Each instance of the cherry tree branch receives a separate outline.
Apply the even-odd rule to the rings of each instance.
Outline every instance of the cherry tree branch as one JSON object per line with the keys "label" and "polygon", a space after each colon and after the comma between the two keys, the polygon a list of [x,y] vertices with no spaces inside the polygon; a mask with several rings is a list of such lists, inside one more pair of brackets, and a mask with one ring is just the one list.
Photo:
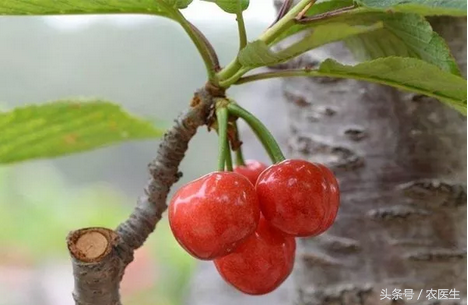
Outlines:
{"label": "cherry tree branch", "polygon": [[290,9],[293,4],[293,0],[285,0],[282,5],[275,20],[273,22],[269,27],[269,28],[273,26],[275,24],[282,18],[283,18]]}
{"label": "cherry tree branch", "polygon": [[222,92],[216,92],[207,87],[196,92],[190,108],[176,119],[174,126],[166,133],[159,147],[156,158],[149,164],[150,179],[145,189],[145,195],[141,197],[131,215],[114,230],[103,228],[85,228],[71,232],[67,238],[67,243],[72,261],[75,284],[73,295],[76,305],[121,305],[119,290],[119,286],[126,267],[133,259],[133,252],[143,245],[149,234],[153,232],[162,215],[167,208],[166,200],[171,187],[181,176],[178,167],[185,155],[190,139],[195,135],[197,128],[205,124],[212,110],[214,95],[222,94]]}

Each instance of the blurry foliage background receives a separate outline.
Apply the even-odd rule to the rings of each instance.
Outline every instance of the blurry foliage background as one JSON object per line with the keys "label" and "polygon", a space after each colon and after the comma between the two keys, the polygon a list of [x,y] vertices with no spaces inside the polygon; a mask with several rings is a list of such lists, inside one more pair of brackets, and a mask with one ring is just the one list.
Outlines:
{"label": "blurry foliage background", "polygon": [[[204,84],[205,72],[198,54],[178,25],[167,20],[145,16],[134,16],[135,23],[127,17],[88,17],[91,21],[83,27],[66,29],[51,26],[51,18],[29,17],[0,17],[0,110],[31,103],[37,103],[75,96],[104,98],[118,103],[131,112],[170,126],[172,120],[189,102],[194,90]],[[147,163],[154,157],[158,144],[156,140],[130,143],[51,160],[39,160],[0,167],[0,305],[36,305],[73,304],[71,297],[72,279],[65,237],[70,230],[88,226],[104,226],[113,228],[130,213],[147,180]],[[165,218],[142,249],[136,253],[136,259],[126,274],[122,290],[124,300],[134,304],[172,305],[181,304],[185,289],[196,262],[179,247],[173,238]],[[182,164],[184,176],[179,185],[213,170],[216,163],[216,137],[203,129],[193,141],[187,157]],[[208,19],[196,23],[214,43],[224,64],[236,53],[238,41],[233,16],[231,22],[224,23]],[[258,35],[267,24],[261,19],[249,18],[247,22],[250,35]],[[235,88],[232,93],[234,97],[242,97],[242,92]],[[256,101],[260,98],[251,92],[249,96]],[[247,152],[261,146],[252,146]],[[52,17],[56,24],[60,19]]]}

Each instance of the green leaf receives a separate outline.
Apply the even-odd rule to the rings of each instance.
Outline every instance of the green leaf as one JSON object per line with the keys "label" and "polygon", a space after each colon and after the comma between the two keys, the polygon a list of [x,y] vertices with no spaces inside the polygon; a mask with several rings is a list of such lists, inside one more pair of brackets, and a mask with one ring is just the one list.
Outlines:
{"label": "green leaf", "polygon": [[272,65],[281,62],[282,60],[281,56],[271,50],[265,42],[260,40],[257,40],[247,44],[245,48],[240,51],[238,58],[239,62],[244,66],[249,67],[255,67]]}
{"label": "green leaf", "polygon": [[363,21],[364,23],[373,21],[378,19],[383,20],[384,24],[383,29],[358,35],[351,37],[346,40],[347,45],[351,49],[358,59],[365,60],[391,56],[410,57],[418,58],[433,64],[445,71],[456,74],[460,74],[458,66],[443,38],[433,31],[431,26],[423,17],[413,14],[393,14],[373,13],[365,17],[370,21]]}
{"label": "green leaf", "polygon": [[363,26],[359,25],[351,26],[344,23],[334,23],[316,27],[309,35],[281,51],[279,53],[285,61],[302,54],[312,49],[316,48],[325,44],[337,41],[363,33],[372,32],[383,27],[383,22],[376,22],[375,24]]}
{"label": "green leaf", "polygon": [[238,59],[243,66],[252,68],[254,67],[274,65],[291,59],[302,54],[307,51],[325,44],[344,39],[344,38],[358,34],[378,29],[382,27],[382,23],[378,22],[369,26],[351,26],[344,23],[334,23],[316,27],[313,31],[303,38],[280,51],[274,52],[262,41],[255,41],[247,45],[240,53]]}
{"label": "green leaf", "polygon": [[76,14],[111,14],[128,13],[153,14],[168,17],[167,13],[159,7],[155,0],[72,0],[0,0],[0,15],[53,15]]}
{"label": "green leaf", "polygon": [[113,143],[122,142],[130,140],[160,137],[163,131],[154,127],[151,123],[142,120],[128,114],[118,106],[108,102],[98,100],[89,102],[77,101],[61,101],[37,105],[32,105],[6,112],[0,112],[0,163],[8,163],[37,158],[53,157],[102,147]]}
{"label": "green leaf", "polygon": [[228,13],[235,14],[236,14],[243,11],[247,9],[249,5],[249,0],[203,0],[203,1],[215,3],[224,11]]}
{"label": "green leaf", "polygon": [[323,62],[317,71],[319,75],[344,78],[351,78],[384,84],[434,97],[444,102],[466,115],[467,101],[467,81],[461,77],[441,70],[436,66],[430,64],[424,61],[412,58],[392,57],[387,57],[361,63],[354,66],[343,65],[333,60],[329,59]]}
{"label": "green leaf", "polygon": [[175,8],[182,9],[186,8],[191,4],[193,0],[162,0],[165,2],[169,5]]}
{"label": "green leaf", "polygon": [[467,0],[356,0],[357,3],[365,7],[375,9],[386,10],[386,11],[390,10],[394,12],[401,12],[416,13],[420,15],[441,15],[464,16],[467,14]]}
{"label": "green leaf", "polygon": [[309,31],[314,31],[320,26],[336,23],[345,24],[352,26],[362,25],[363,26],[369,26],[374,24],[379,21],[383,22],[383,28],[375,31],[368,31],[359,35],[349,36],[345,40],[349,48],[350,48],[359,60],[366,60],[389,56],[408,57],[412,57],[421,59],[438,66],[443,70],[456,74],[460,74],[459,69],[444,40],[434,31],[429,23],[421,16],[415,14],[395,13],[389,14],[381,12],[369,11],[369,9],[362,8],[357,10],[353,10],[341,15],[309,24],[296,25],[292,27],[275,42],[288,36],[306,33]]}

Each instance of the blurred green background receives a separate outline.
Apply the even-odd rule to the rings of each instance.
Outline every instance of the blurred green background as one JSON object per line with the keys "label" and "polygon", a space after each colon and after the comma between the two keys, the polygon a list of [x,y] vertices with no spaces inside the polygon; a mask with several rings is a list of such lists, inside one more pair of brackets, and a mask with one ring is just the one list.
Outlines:
{"label": "blurred green background", "polygon": [[[173,119],[189,102],[194,90],[204,84],[205,74],[203,65],[193,46],[177,24],[160,18],[144,16],[87,16],[81,19],[74,17],[0,17],[0,110],[6,110],[16,106],[70,97],[101,97],[118,103],[131,112],[158,123],[169,125]],[[73,304],[71,292],[73,284],[65,238],[70,230],[90,226],[116,227],[130,213],[146,182],[147,176],[146,164],[154,157],[158,142],[154,141],[133,142],[51,160],[37,160],[0,167],[0,305],[38,305]],[[127,271],[122,286],[123,301],[133,304],[172,305],[181,304],[196,262],[177,245],[166,222],[164,218],[144,247],[137,252],[135,261]],[[224,64],[236,54],[238,42],[234,17],[212,9],[213,4],[203,3],[188,15],[213,42]],[[192,143],[187,157],[182,164],[184,176],[179,185],[213,170],[216,165],[216,136],[202,129]],[[273,10],[270,1],[258,1],[246,18],[250,38],[259,34],[273,18]],[[241,99],[250,96],[252,100],[258,100],[250,85],[243,89],[234,88],[232,95]],[[254,152],[260,145],[248,148]]]}

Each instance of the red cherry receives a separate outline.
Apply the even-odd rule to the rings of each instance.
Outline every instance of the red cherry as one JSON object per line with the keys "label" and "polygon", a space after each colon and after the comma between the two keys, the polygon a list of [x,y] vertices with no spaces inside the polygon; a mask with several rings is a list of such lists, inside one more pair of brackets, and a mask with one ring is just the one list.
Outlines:
{"label": "red cherry", "polygon": [[248,178],[254,186],[255,185],[258,177],[267,167],[266,165],[258,161],[254,160],[246,160],[244,166],[239,166],[235,167],[234,172],[238,173]]}
{"label": "red cherry", "polygon": [[316,234],[320,234],[326,231],[335,221],[340,204],[340,197],[339,186],[335,176],[332,171],[328,168],[321,164],[317,164],[322,171],[328,184],[329,202],[328,201],[329,210],[326,217],[323,222],[320,230]]}
{"label": "red cherry", "polygon": [[179,189],[173,197],[169,206],[169,221],[173,234],[182,247],[196,258],[207,260],[228,254],[247,238],[254,233],[259,221],[259,204],[253,185],[244,177],[234,172],[213,172],[189,183]]}
{"label": "red cherry", "polygon": [[[338,187],[335,180],[330,179],[329,174],[325,174],[323,168],[316,164],[301,160],[286,160],[273,165],[266,169],[259,177],[256,184],[256,189],[260,203],[260,207],[265,218],[275,227],[288,234],[296,236],[312,236],[318,234],[322,229],[322,225],[330,223],[328,219],[329,211],[332,215],[337,214],[330,211],[338,208],[339,199],[335,199],[338,191]],[[329,206],[332,204],[336,205],[333,207]]]}
{"label": "red cherry", "polygon": [[254,295],[259,295],[268,293],[280,286],[289,275],[293,269],[296,244],[294,237],[285,235],[269,225],[265,219],[261,217],[258,228],[255,233],[242,244],[231,254],[214,260],[217,270],[226,281],[244,293]]}

